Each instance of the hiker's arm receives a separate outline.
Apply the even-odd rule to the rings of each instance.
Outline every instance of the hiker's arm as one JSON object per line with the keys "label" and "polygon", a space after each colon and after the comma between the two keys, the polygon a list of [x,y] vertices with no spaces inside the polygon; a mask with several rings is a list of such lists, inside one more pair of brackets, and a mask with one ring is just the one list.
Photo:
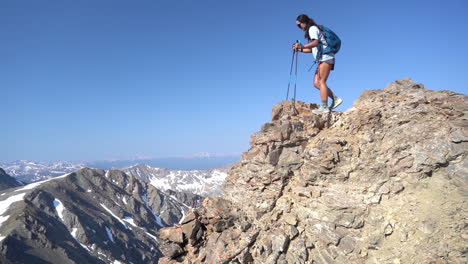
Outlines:
{"label": "hiker's arm", "polygon": [[304,45],[303,48],[306,49],[312,49],[312,48],[317,46],[319,45],[319,41],[315,39],[313,41],[309,43]]}
{"label": "hiker's arm", "polygon": [[319,41],[315,39],[311,42],[307,44],[303,45],[302,52],[306,53],[310,53],[312,52],[312,48],[318,46],[319,42]]}
{"label": "hiker's arm", "polygon": [[319,42],[318,40],[313,40],[313,41],[309,43],[302,46],[302,50],[300,50],[304,53],[310,53],[312,52],[312,48],[318,46]]}
{"label": "hiker's arm", "polygon": [[312,52],[312,48],[315,47],[319,44],[319,41],[317,40],[315,40],[311,42],[302,46],[302,48],[301,49],[301,44],[297,43],[296,43],[293,48],[304,53],[310,53]]}
{"label": "hiker's arm", "polygon": [[307,53],[311,53],[312,51],[312,49],[310,48],[304,48],[304,46],[300,45],[302,44],[297,43],[293,45],[293,49],[300,52]]}

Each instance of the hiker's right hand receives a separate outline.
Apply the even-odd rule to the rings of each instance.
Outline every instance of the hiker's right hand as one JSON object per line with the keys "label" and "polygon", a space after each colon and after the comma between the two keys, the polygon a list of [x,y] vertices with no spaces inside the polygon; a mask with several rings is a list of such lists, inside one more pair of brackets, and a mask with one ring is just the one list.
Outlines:
{"label": "hiker's right hand", "polygon": [[300,50],[301,46],[299,43],[295,43],[293,46],[293,50],[297,50],[296,51]]}

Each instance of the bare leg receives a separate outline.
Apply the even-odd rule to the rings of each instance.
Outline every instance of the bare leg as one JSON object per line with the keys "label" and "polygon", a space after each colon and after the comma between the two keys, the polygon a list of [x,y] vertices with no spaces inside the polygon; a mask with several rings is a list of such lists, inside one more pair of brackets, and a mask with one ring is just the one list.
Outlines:
{"label": "bare leg", "polygon": [[[321,91],[320,90],[320,86],[318,80],[317,73],[314,78],[314,87],[318,89],[317,90]],[[328,89],[328,98],[329,96],[332,100],[334,97],[333,91],[330,88],[329,86]]]}
{"label": "bare leg", "polygon": [[314,77],[314,86],[321,91],[320,92],[322,102],[328,102],[327,97],[333,98],[333,92],[329,88],[326,83],[330,73],[332,67],[333,66],[327,63],[320,63],[318,67],[318,71]]}

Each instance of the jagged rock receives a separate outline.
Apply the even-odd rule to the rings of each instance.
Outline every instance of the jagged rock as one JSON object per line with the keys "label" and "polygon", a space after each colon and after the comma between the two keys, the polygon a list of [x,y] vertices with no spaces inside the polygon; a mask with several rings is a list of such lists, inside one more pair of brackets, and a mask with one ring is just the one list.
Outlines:
{"label": "jagged rock", "polygon": [[289,245],[290,239],[287,235],[280,232],[276,234],[271,236],[271,240],[272,248],[273,251],[276,251],[281,253],[286,251],[286,250]]}
{"label": "jagged rock", "polygon": [[168,228],[164,228],[160,229],[159,234],[160,239],[163,240],[176,243],[181,244],[184,242],[183,231],[181,227],[166,227]]}
{"label": "jagged rock", "polygon": [[162,241],[159,246],[159,248],[163,255],[169,259],[174,258],[180,255],[184,252],[182,248],[182,247],[175,243],[168,243],[168,241]]}
{"label": "jagged rock", "polygon": [[223,199],[206,199],[196,216],[204,233],[196,243],[183,242],[184,253],[173,260],[180,263],[400,263],[468,263],[466,252],[468,247],[466,227],[468,186],[468,162],[466,158],[468,151],[468,96],[447,91],[431,91],[407,78],[390,84],[383,90],[365,91],[350,110],[345,112],[316,115],[309,111],[317,106],[300,102],[281,102],[273,108],[272,120],[251,137],[251,148],[243,155],[243,159],[232,168],[226,180]]}
{"label": "jagged rock", "polygon": [[184,236],[187,240],[196,242],[197,238],[199,238],[197,234],[201,226],[201,225],[198,219],[195,219],[195,220],[185,223],[182,227],[182,231],[184,235]]}

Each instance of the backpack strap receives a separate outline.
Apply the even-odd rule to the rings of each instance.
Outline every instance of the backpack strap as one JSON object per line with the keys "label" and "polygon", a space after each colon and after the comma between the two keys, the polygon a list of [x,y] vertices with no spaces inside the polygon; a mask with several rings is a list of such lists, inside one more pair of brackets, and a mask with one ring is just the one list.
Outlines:
{"label": "backpack strap", "polygon": [[317,57],[315,63],[319,64],[320,59],[322,58],[323,52],[323,44],[321,40],[322,37],[326,40],[325,34],[323,32],[323,26],[321,25],[317,25],[318,30],[319,28],[319,32],[318,39],[319,43],[317,47],[318,51],[317,53]]}

